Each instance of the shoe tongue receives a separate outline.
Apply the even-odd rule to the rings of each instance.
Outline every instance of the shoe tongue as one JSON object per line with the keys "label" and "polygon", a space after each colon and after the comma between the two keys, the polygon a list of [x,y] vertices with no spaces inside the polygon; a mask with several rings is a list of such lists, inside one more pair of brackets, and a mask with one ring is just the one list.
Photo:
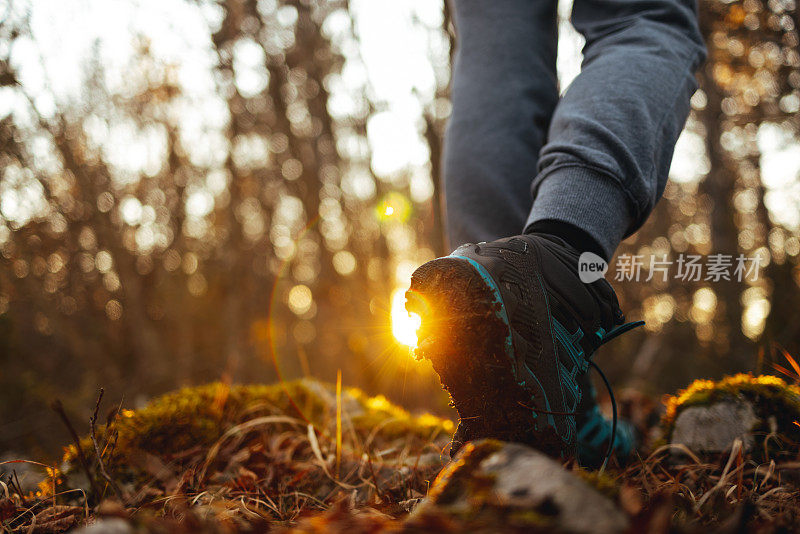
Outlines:
{"label": "shoe tongue", "polygon": [[557,244],[570,250],[571,251],[577,252],[577,250],[564,240],[557,236],[551,234],[536,232],[530,232],[525,235],[530,235],[540,237]]}
{"label": "shoe tongue", "polygon": [[[580,255],[579,251],[569,243],[563,239],[557,236],[550,234],[544,233],[532,232],[525,235],[534,236],[544,239],[559,246],[565,252],[577,259]],[[576,267],[577,270],[577,264]]]}
{"label": "shoe tongue", "polygon": [[[608,303],[605,312],[606,319],[602,321],[603,327],[607,326],[609,330],[615,326],[624,323],[625,317],[620,308],[617,296],[612,286],[604,277],[588,285],[597,298],[604,300]],[[578,264],[580,253],[577,249],[560,237],[550,234],[539,232],[531,232],[525,235],[527,235],[542,239],[554,244],[564,253],[571,258],[567,262],[575,275],[577,276]],[[608,314],[610,310],[611,320],[608,324]]]}

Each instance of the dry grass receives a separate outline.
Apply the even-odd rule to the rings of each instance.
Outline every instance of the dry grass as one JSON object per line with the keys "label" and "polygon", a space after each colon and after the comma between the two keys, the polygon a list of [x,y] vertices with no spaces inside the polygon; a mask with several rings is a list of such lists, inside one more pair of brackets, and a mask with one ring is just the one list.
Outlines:
{"label": "dry grass", "polygon": [[[430,416],[414,417],[381,398],[368,398],[356,390],[292,383],[246,391],[217,386],[159,399],[140,412],[113,410],[108,425],[97,429],[95,442],[81,440],[86,467],[79,462],[78,447],[69,447],[62,467],[37,464],[47,475],[36,493],[24,493],[14,475],[0,478],[0,531],[55,533],[102,518],[120,517],[139,526],[143,532],[260,532],[282,530],[297,532],[382,532],[459,531],[473,527],[449,516],[408,520],[408,512],[425,493],[442,465],[442,452],[453,424]],[[797,446],[779,434],[761,436],[761,441],[779,447],[781,454],[760,462],[737,441],[729,453],[702,457],[679,445],[658,445],[632,462],[603,476],[604,489],[631,518],[634,531],[667,532],[732,532],[743,529],[767,532],[800,529],[800,459]],[[175,432],[198,432],[196,446],[185,442]],[[212,405],[206,414],[197,408],[207,403]],[[133,430],[148,435],[148,440],[138,439]]]}
{"label": "dry grass", "polygon": [[[48,476],[35,494],[25,494],[12,477],[0,481],[0,526],[8,531],[60,532],[95,515],[120,515],[155,524],[189,521],[232,532],[247,531],[257,525],[289,525],[305,514],[326,510],[338,502],[350,508],[367,507],[388,516],[406,512],[402,502],[421,497],[442,464],[441,449],[447,444],[451,422],[430,416],[414,417],[381,398],[369,398],[354,390],[336,389],[331,398],[315,394],[309,384],[291,383],[289,388],[265,390],[220,419],[218,428],[207,430],[205,443],[160,454],[127,434],[131,428],[142,428],[159,441],[185,426],[176,422],[192,416],[191,389],[169,412],[158,399],[150,408],[165,418],[165,428],[155,427],[147,407],[139,414],[132,412],[122,415],[98,433],[97,443],[67,447],[64,465],[57,469],[41,464]],[[306,407],[305,413],[291,415],[284,397],[291,392],[296,396],[291,403]],[[87,464],[89,475],[79,459],[81,455]],[[348,414],[349,410],[364,411],[356,415]],[[57,509],[58,521],[50,517]]]}

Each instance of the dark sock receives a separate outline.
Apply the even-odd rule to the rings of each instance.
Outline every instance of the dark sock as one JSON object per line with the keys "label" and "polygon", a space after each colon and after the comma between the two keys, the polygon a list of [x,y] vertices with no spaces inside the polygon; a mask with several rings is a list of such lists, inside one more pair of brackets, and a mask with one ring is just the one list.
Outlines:
{"label": "dark sock", "polygon": [[538,233],[548,234],[560,238],[574,248],[580,253],[588,251],[598,255],[606,261],[610,261],[597,241],[588,233],[575,225],[562,221],[550,219],[536,221],[526,228],[525,234]]}

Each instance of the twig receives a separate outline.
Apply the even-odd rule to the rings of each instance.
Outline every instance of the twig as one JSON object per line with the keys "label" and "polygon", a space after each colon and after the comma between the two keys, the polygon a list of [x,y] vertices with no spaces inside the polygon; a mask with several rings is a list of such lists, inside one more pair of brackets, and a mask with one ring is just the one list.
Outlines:
{"label": "twig", "polygon": [[118,417],[121,412],[124,399],[124,395],[116,409],[107,416],[106,425],[105,443],[103,447],[103,453],[108,452],[108,456],[109,458],[113,457],[114,452],[118,440],[119,434],[118,430],[111,431],[112,424]]}
{"label": "twig", "polygon": [[737,459],[737,468],[740,468],[737,478],[737,502],[741,502],[742,500],[743,483],[744,477],[744,469],[741,468],[744,464],[743,451],[744,450],[740,449]]}
{"label": "twig", "polygon": [[696,511],[699,512],[704,503],[710,498],[712,494],[723,487],[727,481],[730,475],[740,470],[739,466],[732,472],[730,471],[734,461],[737,457],[743,445],[742,440],[737,438],[733,443],[730,455],[721,474],[717,483],[703,495],[696,505]]}
{"label": "twig", "polygon": [[342,445],[342,378],[341,369],[338,369],[337,373],[336,392],[336,424],[335,473],[337,479],[340,478],[341,457]]}
{"label": "twig", "polygon": [[7,484],[8,488],[19,497],[22,502],[24,502],[24,495],[15,469],[12,469],[12,472],[9,474]]}
{"label": "twig", "polygon": [[24,493],[17,474],[16,469],[13,469],[12,472],[14,480],[14,481],[18,494],[23,501],[24,503]]}
{"label": "twig", "polygon": [[56,399],[51,403],[51,408],[57,413],[64,423],[70,434],[76,447],[79,462],[86,474],[93,493],[98,500],[100,498],[100,494],[96,485],[88,463],[84,454],[80,443],[80,439],[66,413],[60,400]]}
{"label": "twig", "polygon": [[386,502],[386,499],[381,490],[374,468],[371,457],[368,452],[366,455],[367,465],[370,471],[373,486],[377,495],[382,501]]}
{"label": "twig", "polygon": [[101,401],[104,393],[104,389],[100,388],[99,394],[93,414],[90,420],[90,432],[91,438],[95,451],[96,457],[98,464],[98,469],[101,475],[108,483],[111,486],[121,503],[126,503],[126,500],[122,491],[116,483],[110,476],[106,470],[96,436],[95,426]]}

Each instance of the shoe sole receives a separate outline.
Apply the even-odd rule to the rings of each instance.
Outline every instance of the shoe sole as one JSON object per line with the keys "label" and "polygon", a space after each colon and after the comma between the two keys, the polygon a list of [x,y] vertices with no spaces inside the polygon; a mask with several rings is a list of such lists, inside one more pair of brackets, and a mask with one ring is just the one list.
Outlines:
{"label": "shoe sole", "polygon": [[[565,445],[552,426],[544,422],[545,416],[533,409],[547,410],[544,393],[539,387],[537,392],[525,386],[526,382],[539,382],[530,369],[521,369],[514,356],[513,334],[497,283],[481,265],[470,258],[451,256],[429,261],[414,272],[407,296],[406,310],[421,316],[417,356],[430,360],[460,417],[458,438],[464,442],[482,438],[490,438],[528,444],[554,457],[564,456]],[[454,441],[453,448],[457,450],[462,444]]]}

